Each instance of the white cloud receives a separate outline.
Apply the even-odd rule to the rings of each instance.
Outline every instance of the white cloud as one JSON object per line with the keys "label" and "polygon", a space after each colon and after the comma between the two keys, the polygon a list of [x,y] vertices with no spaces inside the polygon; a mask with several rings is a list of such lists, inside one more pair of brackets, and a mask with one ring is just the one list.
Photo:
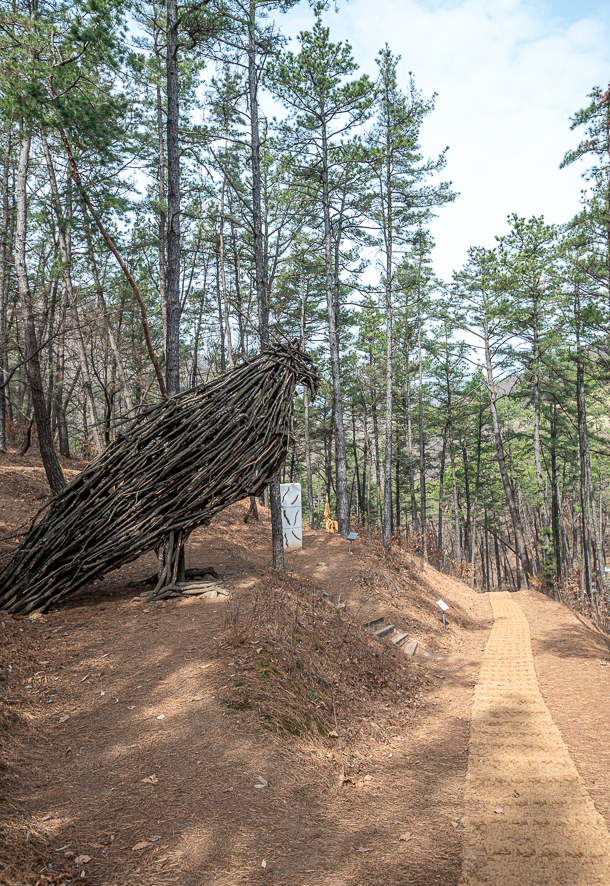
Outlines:
{"label": "white cloud", "polygon": [[[400,69],[406,83],[409,70],[414,73],[418,87],[427,95],[438,92],[436,109],[423,126],[422,145],[432,157],[449,144],[448,164],[444,175],[461,194],[454,205],[443,208],[432,229],[436,239],[435,262],[438,272],[446,278],[464,262],[468,245],[493,246],[494,235],[504,233],[506,214],[542,215],[554,223],[566,220],[577,210],[582,183],[580,168],[557,169],[566,150],[577,142],[578,134],[569,132],[569,117],[586,103],[586,96],[594,85],[603,85],[610,80],[610,52],[607,22],[600,17],[578,18],[576,7],[559,19],[553,10],[519,0],[468,0],[446,3],[429,0],[379,0],[373,8],[369,0],[351,0],[325,16],[334,41],[349,40],[362,69],[374,75],[376,53],[387,41],[394,53],[402,56]],[[282,27],[290,34],[311,26],[313,15],[304,3],[282,20]]]}

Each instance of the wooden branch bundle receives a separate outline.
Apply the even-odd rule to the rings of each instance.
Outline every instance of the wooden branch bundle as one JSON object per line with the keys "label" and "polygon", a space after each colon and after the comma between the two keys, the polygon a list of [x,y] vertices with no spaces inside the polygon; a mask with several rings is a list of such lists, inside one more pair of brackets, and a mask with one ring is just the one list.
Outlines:
{"label": "wooden branch bundle", "polygon": [[[278,475],[292,439],[293,401],[296,383],[306,384],[315,396],[320,377],[311,359],[295,347],[276,345],[211,383],[183,393],[150,408],[131,421],[117,439],[39,514],[0,579],[0,608],[16,614],[45,610],[105,573],[135,559],[167,539],[170,552],[196,527],[209,523],[220,510],[248,495],[258,495]],[[174,583],[176,575],[166,575],[166,584]],[[165,562],[175,563],[170,555]]]}

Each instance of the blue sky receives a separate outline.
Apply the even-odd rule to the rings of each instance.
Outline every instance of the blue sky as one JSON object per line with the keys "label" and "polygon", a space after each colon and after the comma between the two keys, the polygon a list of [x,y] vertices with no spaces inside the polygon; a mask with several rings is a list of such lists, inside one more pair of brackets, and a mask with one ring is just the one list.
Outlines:
{"label": "blue sky", "polygon": [[[418,87],[427,95],[437,92],[436,109],[423,126],[422,144],[427,155],[434,156],[449,145],[448,162],[444,175],[460,193],[456,203],[443,209],[431,228],[436,239],[435,264],[438,273],[446,279],[463,265],[469,245],[494,246],[494,235],[506,232],[506,216],[513,211],[522,216],[543,215],[551,222],[563,222],[577,211],[583,182],[580,167],[558,170],[563,154],[579,140],[579,132],[569,132],[569,117],[587,102],[587,95],[593,86],[610,83],[610,4],[594,1],[525,2],[521,0],[403,0],[340,0],[337,13],[331,9],[324,16],[333,40],[348,40],[363,71],[375,75],[375,53],[387,42],[394,53],[402,56],[400,69],[406,86],[408,72],[412,70]],[[302,3],[280,21],[281,30],[292,36],[311,25],[314,19],[308,4]]]}

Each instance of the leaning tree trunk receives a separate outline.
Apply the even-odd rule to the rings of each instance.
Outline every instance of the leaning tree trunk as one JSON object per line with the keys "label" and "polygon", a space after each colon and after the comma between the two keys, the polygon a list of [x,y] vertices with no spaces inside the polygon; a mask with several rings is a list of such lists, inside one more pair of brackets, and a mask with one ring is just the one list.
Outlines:
{"label": "leaning tree trunk", "polygon": [[62,267],[62,272],[69,308],[72,314],[74,329],[74,335],[79,362],[84,393],[90,427],[98,453],[102,451],[104,447],[100,431],[88,362],[82,330],[82,326],[72,282],[71,269],[71,258],[66,233],[66,223],[62,212],[54,165],[44,130],[41,135],[43,150],[45,157],[51,190],[51,194],[57,218],[58,226],[57,230]]}
{"label": "leaning tree trunk", "polygon": [[65,489],[65,480],[54,449],[43,383],[31,296],[26,263],[27,203],[27,194],[26,190],[31,140],[31,136],[22,135],[21,140],[16,192],[17,210],[15,245],[15,264],[24,325],[26,365],[37,430],[40,452],[48,482],[54,495]]}

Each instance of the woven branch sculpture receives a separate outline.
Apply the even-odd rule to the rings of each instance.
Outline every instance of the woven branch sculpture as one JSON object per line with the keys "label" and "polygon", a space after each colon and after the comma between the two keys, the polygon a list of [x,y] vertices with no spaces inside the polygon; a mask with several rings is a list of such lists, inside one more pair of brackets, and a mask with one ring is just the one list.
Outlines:
{"label": "woven branch sculpture", "polygon": [[279,473],[291,441],[296,383],[307,385],[315,397],[320,379],[312,360],[294,346],[276,345],[216,380],[153,406],[126,425],[124,432],[40,513],[0,578],[0,608],[16,614],[45,610],[104,574],[165,543],[165,569],[159,578],[159,587],[176,581],[177,553],[192,530],[211,521],[220,510],[248,495],[258,495]]}

